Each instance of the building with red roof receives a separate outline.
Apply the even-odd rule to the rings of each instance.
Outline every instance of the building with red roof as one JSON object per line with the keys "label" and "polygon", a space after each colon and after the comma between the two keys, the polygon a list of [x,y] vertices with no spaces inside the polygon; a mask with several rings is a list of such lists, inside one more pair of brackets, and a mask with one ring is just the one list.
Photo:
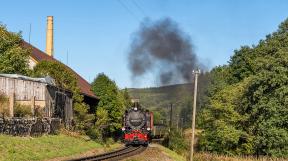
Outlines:
{"label": "building with red roof", "polygon": [[[91,107],[95,107],[99,101],[99,98],[93,93],[91,89],[91,85],[82,77],[72,69],[64,64],[67,68],[68,69],[74,73],[76,77],[78,86],[79,86],[81,93],[84,97],[84,102],[88,104]],[[23,47],[31,50],[31,56],[30,54],[29,64],[30,68],[32,68],[39,62],[44,60],[49,61],[54,61],[62,63],[51,56],[48,55],[39,49],[28,43],[24,41],[23,42]],[[92,111],[94,111],[93,108]]]}

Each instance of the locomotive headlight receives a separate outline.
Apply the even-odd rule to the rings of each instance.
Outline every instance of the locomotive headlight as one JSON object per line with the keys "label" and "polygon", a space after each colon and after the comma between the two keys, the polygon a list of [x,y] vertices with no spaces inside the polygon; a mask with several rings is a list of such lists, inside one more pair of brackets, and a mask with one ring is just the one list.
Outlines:
{"label": "locomotive headlight", "polygon": [[122,127],[122,131],[125,131],[125,127]]}
{"label": "locomotive headlight", "polygon": [[134,110],[137,111],[137,107],[135,107]]}
{"label": "locomotive headlight", "polygon": [[150,131],[151,130],[148,126],[147,130]]}

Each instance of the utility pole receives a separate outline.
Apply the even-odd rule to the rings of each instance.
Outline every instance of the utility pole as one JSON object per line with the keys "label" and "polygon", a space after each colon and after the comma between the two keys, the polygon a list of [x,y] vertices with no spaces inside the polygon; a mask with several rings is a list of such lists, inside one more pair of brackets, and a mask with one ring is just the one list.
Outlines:
{"label": "utility pole", "polygon": [[183,117],[181,117],[181,128],[180,132],[181,130],[181,134],[183,134],[184,124]]}
{"label": "utility pole", "polygon": [[177,116],[177,122],[176,127],[177,125],[177,132],[179,129],[179,115],[177,113],[176,118]]}
{"label": "utility pole", "polygon": [[172,126],[172,124],[173,110],[172,111],[173,105],[171,102],[170,107],[170,117],[169,130],[170,133]]}
{"label": "utility pole", "polygon": [[192,117],[192,130],[191,143],[190,147],[191,145],[190,152],[190,161],[193,161],[194,146],[194,142],[195,126],[195,122],[196,112],[196,108],[197,92],[198,76],[200,74],[200,70],[198,68],[195,72],[193,69],[193,72],[191,73],[193,73],[195,77],[194,86],[194,95],[193,108],[192,112],[193,110]]}

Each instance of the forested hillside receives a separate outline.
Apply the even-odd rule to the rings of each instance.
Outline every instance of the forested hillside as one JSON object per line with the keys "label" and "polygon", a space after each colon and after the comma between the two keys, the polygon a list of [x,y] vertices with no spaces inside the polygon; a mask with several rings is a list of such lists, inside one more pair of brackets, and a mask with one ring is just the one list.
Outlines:
{"label": "forested hillside", "polygon": [[128,91],[132,98],[139,98],[140,100],[141,105],[151,110],[155,113],[156,113],[156,119],[162,120],[163,122],[169,121],[168,115],[169,117],[171,103],[172,103],[173,109],[173,113],[174,113],[173,117],[175,120],[177,116],[181,111],[181,110],[185,104],[189,103],[192,98],[193,87],[192,84],[178,84],[180,85],[175,85],[159,87],[139,89],[129,89]]}
{"label": "forested hillside", "polygon": [[[170,117],[170,108],[172,103],[173,113],[172,117],[175,127],[178,120],[179,126],[189,127],[191,123],[191,115],[192,103],[194,88],[194,83],[188,83],[186,84],[180,84],[158,87],[145,88],[141,89],[133,88],[127,90],[132,98],[139,98],[141,105],[153,111],[156,118],[155,122],[160,121],[165,123],[165,122],[169,121]],[[199,76],[199,85],[198,89],[199,93],[198,102],[198,111],[204,103],[205,99],[205,93],[208,81],[208,73],[204,73]]]}

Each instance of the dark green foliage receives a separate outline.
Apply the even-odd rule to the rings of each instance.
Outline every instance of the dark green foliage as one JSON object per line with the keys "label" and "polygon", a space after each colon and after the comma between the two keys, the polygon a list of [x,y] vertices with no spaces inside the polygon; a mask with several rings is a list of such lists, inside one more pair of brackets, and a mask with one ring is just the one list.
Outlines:
{"label": "dark green foliage", "polygon": [[21,45],[22,42],[21,33],[16,33],[8,32],[5,26],[1,24],[0,25],[0,73],[19,74],[25,75],[29,75],[30,73],[29,67],[28,64],[28,60],[30,52],[28,49],[24,49]]}
{"label": "dark green foliage", "polygon": [[162,113],[164,112],[160,110],[162,109],[159,109],[151,112],[153,112],[153,123],[156,124],[165,124],[166,123],[165,120],[166,122],[165,116],[166,115]]}
{"label": "dark green foliage", "polygon": [[[122,125],[122,119],[126,105],[129,105],[128,99],[129,97],[126,92],[126,96],[124,98],[123,92],[120,91],[117,86],[115,82],[111,80],[103,73],[101,73],[96,77],[92,83],[92,89],[96,96],[97,95],[100,99],[100,100],[98,104],[96,114],[97,120],[95,124],[96,126],[100,131],[101,132],[95,132],[100,135],[104,134],[104,133],[111,136],[121,129]],[[125,95],[125,90],[124,93]]]}
{"label": "dark green foliage", "polygon": [[29,105],[24,105],[17,103],[16,104],[14,108],[14,116],[17,117],[30,117],[34,114],[32,114],[31,106]]}
{"label": "dark green foliage", "polygon": [[125,88],[125,89],[121,91],[124,98],[125,103],[124,101],[125,107],[131,107],[132,106],[131,97],[130,96],[127,88]]}
{"label": "dark green foliage", "polygon": [[188,146],[189,146],[187,142],[186,142],[184,137],[182,133],[178,130],[174,128],[172,128],[171,131],[170,131],[168,136],[166,136],[166,137],[163,144],[170,149],[174,151],[175,151],[180,154],[185,155],[186,151],[188,150]]}
{"label": "dark green foliage", "polygon": [[279,26],[278,31],[272,34],[267,36],[265,40],[261,40],[258,45],[251,47],[243,47],[239,50],[235,50],[235,55],[231,57],[229,65],[216,68],[210,72],[212,77],[208,92],[208,102],[205,106],[200,115],[202,117],[204,130],[200,139],[200,148],[206,151],[229,154],[243,154],[266,155],[278,157],[288,157],[288,76],[288,19]]}
{"label": "dark green foliage", "polygon": [[76,129],[79,130],[83,130],[87,131],[90,127],[91,123],[94,119],[94,116],[88,114],[89,106],[83,102],[83,97],[80,92],[80,90],[77,84],[77,80],[75,74],[67,67],[63,64],[59,62],[55,61],[41,61],[41,62],[37,64],[34,68],[34,76],[39,77],[51,76],[55,81],[56,85],[61,88],[66,89],[72,92],[73,94],[73,108],[75,115],[74,115],[76,123]]}
{"label": "dark green foliage", "polygon": [[50,76],[54,79],[57,86],[64,89],[68,89],[72,91],[76,91],[79,93],[80,90],[78,86],[77,85],[77,80],[74,73],[70,70],[63,64],[59,62],[55,61],[40,61],[34,68],[34,73],[33,73],[35,77],[41,77]]}
{"label": "dark green foliage", "polygon": [[183,106],[183,108],[181,109],[179,121],[181,122],[181,127],[185,129],[190,128],[191,128],[192,124],[192,109],[193,103],[192,99],[188,99]]}

